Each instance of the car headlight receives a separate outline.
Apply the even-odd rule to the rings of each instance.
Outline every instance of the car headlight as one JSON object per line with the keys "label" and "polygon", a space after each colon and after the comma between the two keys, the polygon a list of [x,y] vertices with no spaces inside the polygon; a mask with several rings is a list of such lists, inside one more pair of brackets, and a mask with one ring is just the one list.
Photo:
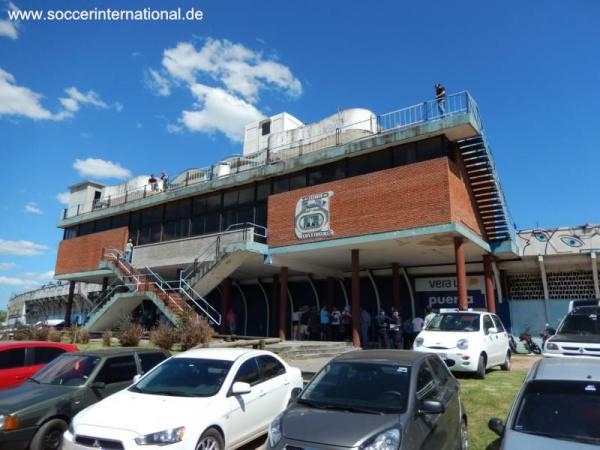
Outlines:
{"label": "car headlight", "polygon": [[269,426],[268,433],[268,438],[270,446],[274,447],[278,445],[282,438],[281,421],[281,416],[278,416],[273,420]]}
{"label": "car headlight", "polygon": [[390,429],[379,434],[370,439],[366,442],[359,448],[362,450],[398,450],[400,443],[400,430],[393,428],[395,429]]}
{"label": "car headlight", "polygon": [[171,429],[149,434],[134,439],[137,445],[165,445],[180,442],[183,438],[185,430],[185,426]]}
{"label": "car headlight", "polygon": [[552,342],[547,342],[546,345],[546,350],[551,350],[555,351],[560,349],[559,348],[558,345]]}
{"label": "car headlight", "polygon": [[461,339],[457,341],[457,348],[461,349],[462,350],[466,350],[468,347],[468,340],[466,339]]}
{"label": "car headlight", "polygon": [[419,347],[423,345],[424,339],[421,337],[419,337],[415,339],[414,344],[415,347]]}
{"label": "car headlight", "polygon": [[0,415],[0,430],[7,431],[13,430],[17,428],[18,427],[19,419],[17,415]]}

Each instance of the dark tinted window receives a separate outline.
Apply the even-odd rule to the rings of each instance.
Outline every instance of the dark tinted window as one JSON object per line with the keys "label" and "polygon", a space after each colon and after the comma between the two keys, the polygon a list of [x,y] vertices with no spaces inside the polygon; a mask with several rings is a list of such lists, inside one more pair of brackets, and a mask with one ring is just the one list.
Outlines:
{"label": "dark tinted window", "polygon": [[306,174],[305,172],[301,172],[296,174],[292,174],[289,179],[289,189],[292,190],[301,188],[306,186]]}
{"label": "dark tinted window", "polygon": [[600,328],[597,315],[594,313],[592,314],[570,314],[566,316],[558,331],[557,332],[561,334],[600,334]]}
{"label": "dark tinted window", "polygon": [[417,142],[417,161],[422,161],[431,159],[441,157],[446,155],[446,150],[445,141],[441,137],[438,137],[426,140]]}
{"label": "dark tinted window", "polygon": [[445,384],[450,377],[449,371],[444,363],[440,359],[436,358],[430,358],[429,361],[434,373],[435,377],[439,384]]}
{"label": "dark tinted window", "polygon": [[281,177],[273,181],[273,193],[275,194],[279,193],[286,192],[289,190],[289,178],[287,177]]}
{"label": "dark tinted window", "polygon": [[271,121],[267,121],[261,124],[261,135],[264,136],[270,134]]}
{"label": "dark tinted window", "polygon": [[38,347],[33,349],[33,355],[34,365],[41,364],[46,364],[58,356],[65,352],[65,350],[59,348],[51,347]]}
{"label": "dark tinted window", "polygon": [[204,233],[212,233],[220,231],[220,216],[221,216],[219,212],[212,212],[206,214],[205,219],[205,224]]}
{"label": "dark tinted window", "polygon": [[434,397],[436,392],[436,388],[433,375],[428,365],[423,364],[419,370],[417,377],[417,397],[422,400],[425,399],[430,399]]}
{"label": "dark tinted window", "polygon": [[206,209],[210,210],[219,209],[221,206],[221,193],[216,193],[206,197],[205,200]]}
{"label": "dark tinted window", "polygon": [[269,181],[264,181],[266,182],[259,183],[257,186],[256,196],[257,200],[265,200],[271,193],[271,182]]}
{"label": "dark tinted window", "polygon": [[145,373],[152,369],[155,366],[167,358],[165,354],[158,352],[154,353],[138,353],[138,357],[140,360],[142,371],[142,373]]}
{"label": "dark tinted window", "polygon": [[244,187],[239,190],[239,197],[238,201],[241,206],[241,204],[252,203],[254,200],[254,185],[251,185]]}
{"label": "dark tinted window", "polygon": [[15,348],[17,349],[12,349],[0,351],[0,369],[8,369],[12,368],[23,367],[25,362],[25,348]]}
{"label": "dark tinted window", "polygon": [[399,146],[393,148],[393,166],[399,166],[409,164],[416,162],[416,144],[412,143]]}
{"label": "dark tinted window", "polygon": [[498,331],[499,332],[505,332],[505,329],[501,321],[498,316],[493,315],[492,317],[494,324]]}
{"label": "dark tinted window", "polygon": [[278,361],[274,357],[265,355],[258,357],[258,362],[261,370],[262,376],[265,380],[266,379],[272,378],[280,375],[285,374],[285,367]]}
{"label": "dark tinted window", "polygon": [[258,366],[255,358],[251,358],[251,359],[243,363],[237,373],[234,382],[243,382],[248,383],[252,385],[257,383],[259,381],[260,377]]}
{"label": "dark tinted window", "polygon": [[228,207],[235,206],[238,204],[239,192],[236,188],[235,190],[230,190],[225,192],[223,196],[223,207]]}
{"label": "dark tinted window", "polygon": [[94,222],[90,222],[82,224],[79,227],[79,236],[81,236],[89,234],[94,232]]}
{"label": "dark tinted window", "polygon": [[107,384],[123,382],[131,382],[133,378],[137,373],[137,369],[133,355],[130,356],[116,357],[108,359],[104,364],[95,381],[99,382],[103,382]]}
{"label": "dark tinted window", "polygon": [[486,335],[489,334],[489,330],[494,327],[493,321],[489,315],[485,315],[483,318],[483,325],[484,331]]}
{"label": "dark tinted window", "polygon": [[107,219],[98,220],[95,225],[95,232],[98,232],[107,230],[111,229],[111,219],[109,218],[105,218]]}

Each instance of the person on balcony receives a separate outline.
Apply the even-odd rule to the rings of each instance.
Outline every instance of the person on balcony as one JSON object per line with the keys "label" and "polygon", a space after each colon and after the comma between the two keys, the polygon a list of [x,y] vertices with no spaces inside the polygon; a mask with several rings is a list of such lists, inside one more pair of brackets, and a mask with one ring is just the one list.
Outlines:
{"label": "person on balcony", "polygon": [[127,243],[126,243],[124,257],[126,262],[131,263],[132,259],[133,245],[132,239],[130,238],[129,238]]}
{"label": "person on balcony", "polygon": [[153,192],[157,192],[159,191],[158,182],[154,175],[152,173],[148,181],[151,187],[151,191]]}
{"label": "person on balcony", "polygon": [[445,109],[446,93],[445,88],[441,83],[437,83],[435,86],[435,94],[437,102],[438,107],[438,111],[440,115],[441,116],[445,115]]}
{"label": "person on balcony", "polygon": [[168,182],[168,174],[166,171],[162,171],[161,178],[162,184],[162,188],[163,192],[168,190],[169,183]]}

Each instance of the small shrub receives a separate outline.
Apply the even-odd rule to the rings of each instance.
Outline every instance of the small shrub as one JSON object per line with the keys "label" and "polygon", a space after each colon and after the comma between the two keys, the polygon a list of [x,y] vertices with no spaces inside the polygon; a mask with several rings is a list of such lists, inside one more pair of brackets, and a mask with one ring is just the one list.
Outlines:
{"label": "small shrub", "polygon": [[53,329],[49,331],[48,336],[48,340],[52,342],[61,342],[62,338],[62,332],[61,332],[57,330]]}
{"label": "small shrub", "polygon": [[86,344],[88,344],[90,341],[90,333],[85,329],[80,329],[77,339],[77,343]]}
{"label": "small shrub", "polygon": [[150,336],[150,342],[155,345],[162,349],[166,350],[170,350],[175,343],[176,343],[178,338],[176,330],[172,326],[166,325],[160,325],[151,331]]}
{"label": "small shrub", "polygon": [[205,318],[198,316],[194,317],[188,318],[181,324],[181,340],[182,350],[186,350],[201,344],[207,344],[212,338],[215,332],[209,323]]}
{"label": "small shrub", "polygon": [[109,347],[111,346],[111,342],[113,335],[112,331],[108,330],[106,330],[102,335],[102,345],[105,347]]}
{"label": "small shrub", "polygon": [[25,325],[19,324],[17,324],[14,329],[13,332],[13,339],[17,341],[30,340],[32,339],[33,335],[33,331],[31,327]]}
{"label": "small shrub", "polygon": [[42,341],[47,341],[49,336],[50,330],[50,328],[46,326],[40,326],[42,327],[34,328],[32,331],[32,336],[33,340]]}
{"label": "small shrub", "polygon": [[121,331],[119,338],[119,342],[121,346],[128,347],[138,346],[141,338],[143,334],[143,329],[140,324],[134,323],[126,324]]}

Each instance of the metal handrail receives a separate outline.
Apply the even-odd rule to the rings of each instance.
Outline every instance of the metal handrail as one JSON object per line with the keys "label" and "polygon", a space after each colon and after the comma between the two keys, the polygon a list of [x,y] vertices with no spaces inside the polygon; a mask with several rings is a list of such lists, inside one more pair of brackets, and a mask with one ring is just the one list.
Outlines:
{"label": "metal handrail", "polygon": [[[220,313],[205,299],[199,294],[184,280],[179,280],[184,286],[185,284],[185,288],[181,287],[180,291],[188,297],[204,314],[211,318],[212,321],[218,325],[221,325],[222,317]],[[201,299],[208,308],[214,312],[218,319],[214,317],[193,298],[188,291],[190,291],[196,296]]]}
{"label": "metal handrail", "polygon": [[184,311],[182,307],[178,304],[173,299],[165,290],[162,285],[164,281],[162,278],[148,267],[146,265],[145,269],[147,269],[155,279],[160,281],[160,283],[153,281],[153,284],[157,286],[167,297],[182,313]]}
{"label": "metal handrail", "polygon": [[[372,118],[343,126],[302,140],[292,141],[247,155],[227,158],[218,163],[205,168],[189,169],[176,176],[174,180],[183,180],[170,183],[166,190],[153,191],[147,184],[126,190],[121,194],[94,201],[90,206],[80,204],[64,209],[62,219],[90,213],[98,209],[120,205],[152,195],[158,195],[164,192],[177,190],[192,185],[205,183],[217,178],[224,178],[250,169],[297,158],[304,154],[368,138],[376,134],[383,134],[396,131],[400,129],[458,114],[470,113],[481,132],[483,128],[478,106],[467,90],[444,97],[443,111],[438,100],[430,100],[376,116],[375,127],[371,126]],[[344,136],[345,131],[353,129],[362,124],[368,125],[370,130],[367,135],[361,135],[355,138]],[[231,172],[220,176],[215,167],[229,166]],[[363,131],[368,132],[367,127]]]}

